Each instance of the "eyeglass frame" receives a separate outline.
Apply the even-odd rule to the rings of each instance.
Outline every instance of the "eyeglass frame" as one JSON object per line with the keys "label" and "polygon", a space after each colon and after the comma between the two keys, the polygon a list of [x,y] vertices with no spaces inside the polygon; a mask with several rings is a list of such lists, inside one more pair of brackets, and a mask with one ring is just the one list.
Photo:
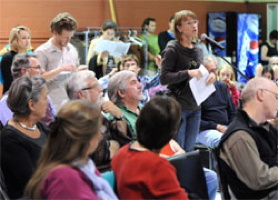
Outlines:
{"label": "eyeglass frame", "polygon": [[32,67],[25,67],[28,69],[33,69],[42,70],[42,68],[39,64],[38,66]]}
{"label": "eyeglass frame", "polygon": [[190,25],[188,26],[199,24],[199,20],[195,19],[191,19],[193,20],[189,20],[185,21],[186,25]]}
{"label": "eyeglass frame", "polygon": [[259,90],[264,90],[269,92],[275,95],[276,100],[278,100],[278,93],[272,91],[267,89],[261,89]]}

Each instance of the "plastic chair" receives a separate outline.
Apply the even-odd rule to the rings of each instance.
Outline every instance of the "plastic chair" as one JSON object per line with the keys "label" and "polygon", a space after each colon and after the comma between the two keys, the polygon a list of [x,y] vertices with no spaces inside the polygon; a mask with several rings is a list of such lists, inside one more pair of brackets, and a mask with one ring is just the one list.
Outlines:
{"label": "plastic chair", "polygon": [[168,161],[175,167],[177,172],[177,176],[182,188],[184,188],[189,194],[189,196],[198,197],[202,199],[209,199],[206,181],[201,161],[199,151],[197,150],[198,151],[194,151],[183,154],[173,156],[168,158]]}
{"label": "plastic chair", "polygon": [[224,185],[225,181],[223,177],[222,175],[221,177],[220,162],[219,157],[220,153],[218,148],[213,148],[212,151],[214,158],[215,156],[216,163],[216,167],[219,183],[219,187],[221,195],[221,199],[229,199],[231,198],[229,194],[227,186]]}
{"label": "plastic chair", "polygon": [[115,191],[116,187],[114,186],[116,186],[115,181],[115,175],[113,171],[107,171],[101,174],[102,179],[103,177],[106,181],[107,179],[107,181],[113,190]]}

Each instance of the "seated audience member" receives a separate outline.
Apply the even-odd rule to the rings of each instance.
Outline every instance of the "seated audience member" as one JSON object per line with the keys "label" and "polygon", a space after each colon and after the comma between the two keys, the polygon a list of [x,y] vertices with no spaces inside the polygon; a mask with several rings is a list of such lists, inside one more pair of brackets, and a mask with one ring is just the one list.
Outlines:
{"label": "seated audience member", "polygon": [[257,65],[256,70],[256,77],[260,77],[262,76],[262,72],[264,68],[268,67],[272,69],[274,74],[273,80],[277,81],[278,77],[278,56],[272,56],[269,60],[269,64],[267,65],[263,65],[260,63]]}
{"label": "seated audience member", "polygon": [[[227,127],[234,117],[235,117],[236,113],[235,105],[233,103],[230,95],[224,83],[220,81],[215,81],[214,85],[216,89],[201,105],[201,114],[200,131],[197,137],[197,142],[213,148],[217,147],[220,140],[223,134],[226,131]],[[217,59],[212,55],[205,57],[204,62],[206,66],[210,65],[210,69],[216,69],[217,65]],[[233,82],[228,78],[229,72],[228,73],[229,67],[224,70],[222,69],[221,73],[222,80],[226,81],[227,85],[231,85],[230,82]]]}
{"label": "seated audience member", "polygon": [[7,188],[7,192],[10,198],[13,199],[21,198],[23,195],[23,191],[28,181],[31,177],[36,168],[37,162],[41,152],[41,148],[46,144],[48,130],[40,120],[45,116],[48,104],[47,95],[48,91],[45,79],[38,77],[34,77],[30,78],[26,77],[22,77],[13,81],[9,90],[9,94],[7,102],[9,107],[13,113],[13,118],[9,120],[7,125],[3,129],[0,135],[1,139],[1,167]]}
{"label": "seated audience member", "polygon": [[[120,108],[123,114],[123,118],[127,123],[127,124],[131,131],[132,135],[132,139],[135,140],[137,139],[135,124],[141,110],[142,106],[138,105],[143,98],[144,97],[142,93],[142,86],[140,82],[138,81],[137,76],[135,73],[127,70],[124,70],[117,73],[112,77],[111,78],[108,85],[108,96],[111,101]],[[108,116],[113,119],[116,117],[110,116]]]}
{"label": "seated audience member", "polygon": [[[141,70],[138,58],[133,54],[131,54],[124,57],[121,64],[123,69],[126,69],[135,73],[136,73],[138,79],[142,86],[142,92],[144,96],[144,98],[145,99],[141,100],[141,104],[145,104],[150,98],[148,93],[149,89],[150,89],[159,85],[160,85],[160,79],[159,81],[160,71],[160,65],[157,64],[159,63],[158,61],[156,62],[158,67],[157,73],[152,77],[147,76],[143,76],[139,75],[140,70]],[[158,59],[160,58],[155,58]]]}
{"label": "seated audience member", "polygon": [[218,75],[219,81],[220,81],[226,84],[226,86],[232,98],[232,100],[236,108],[240,107],[239,106],[240,93],[236,86],[235,74],[233,68],[229,65],[227,64],[225,64],[221,66],[218,71]]}
{"label": "seated audience member", "polygon": [[274,81],[275,79],[277,83],[278,75],[278,56],[272,56],[269,61],[269,65],[268,66],[272,68],[274,72]]}
{"label": "seated audience member", "polygon": [[[134,72],[136,74],[139,81],[142,85],[142,90],[144,97],[145,98],[141,100],[140,104],[145,104],[149,99],[149,90],[155,87],[160,86],[159,75],[160,77],[160,70],[154,75],[156,76],[150,77],[145,75],[143,76],[139,75],[139,74],[141,70],[140,66],[139,61],[136,55],[132,54],[127,54],[129,55],[124,56],[118,68],[119,68],[118,71],[127,70]],[[111,71],[113,72],[110,72],[109,76],[103,77],[99,79],[101,85],[104,90],[107,90],[108,83],[110,78],[117,72],[115,71]],[[158,67],[160,67],[161,57],[157,55],[156,62]]]}
{"label": "seated audience member", "polygon": [[54,122],[51,126],[49,137],[42,154],[36,171],[30,180],[25,191],[26,196],[31,199],[118,199],[106,180],[102,179],[99,172],[95,166],[94,162],[87,156],[95,151],[102,136],[101,137],[100,129],[102,117],[100,108],[95,106],[91,101],[79,100],[73,100],[62,106],[56,117]]}
{"label": "seated audience member", "polygon": [[95,106],[100,108],[104,113],[108,113],[114,117],[113,121],[108,120],[103,114],[102,122],[101,131],[103,138],[100,142],[97,150],[93,153],[91,157],[97,166],[100,171],[110,169],[110,161],[115,154],[118,150],[120,146],[125,144],[131,141],[131,136],[129,132],[125,121],[122,117],[122,112],[115,104],[110,101],[104,101],[102,96],[103,94],[102,89],[99,84],[95,76],[94,72],[87,70],[82,71],[74,72],[70,78],[66,86],[68,95],[70,100],[79,99],[88,100],[92,102]]}
{"label": "seated audience member", "polygon": [[264,67],[262,71],[262,72],[261,76],[266,78],[270,80],[274,80],[274,72],[272,68],[270,67]]}
{"label": "seated audience member", "polygon": [[[178,129],[181,113],[179,104],[172,97],[155,97],[147,103],[141,111],[141,113],[136,123],[137,135],[138,141],[135,141],[123,147],[115,156],[112,161],[112,168],[115,173],[118,194],[121,199],[188,199],[188,196],[185,190],[181,188],[177,178],[175,168],[165,159],[160,157],[159,153],[162,147],[166,145],[176,133]],[[159,169],[154,167],[152,166],[159,166]]]}
{"label": "seated audience member", "polygon": [[278,169],[277,158],[278,130],[266,121],[277,117],[278,105],[278,87],[271,81],[265,78],[254,78],[248,81],[242,92],[242,109],[239,109],[236,117],[229,126],[226,132],[222,137],[218,148],[219,166],[223,190],[230,199],[278,199]]}
{"label": "seated audience member", "polygon": [[115,22],[111,20],[108,20],[103,23],[102,27],[101,34],[100,36],[93,39],[90,43],[90,44],[87,57],[87,62],[89,66],[89,69],[95,72],[97,78],[101,78],[103,76],[110,73],[115,67],[116,69],[117,63],[121,60],[117,57],[113,57],[111,54],[110,56],[108,51],[106,51],[100,52],[96,51],[95,47],[104,40],[107,40],[117,42],[122,42],[116,38],[116,35],[118,30],[118,26]]}
{"label": "seated audience member", "polygon": [[[32,77],[37,75],[38,76],[43,76],[44,71],[40,68],[40,63],[36,56],[33,54],[24,53],[20,53],[15,56],[14,59],[11,69],[12,76],[14,80],[23,76]],[[13,113],[10,109],[7,104],[7,100],[10,93],[6,92],[0,101],[0,110],[3,112],[0,112],[0,120],[3,125],[7,125],[6,124],[12,117]],[[56,112],[52,105],[50,98],[48,97],[49,104],[47,110],[45,117],[44,117],[40,120],[47,125],[53,120],[56,113]]]}
{"label": "seated audience member", "polygon": [[[115,74],[110,80],[108,86],[108,95],[111,101],[115,103],[122,111],[124,120],[126,120],[129,127],[132,133],[132,139],[137,141],[137,129],[135,128],[137,119],[138,119],[142,106],[139,105],[141,100],[143,96],[142,91],[142,85],[138,80],[135,73],[125,70]],[[218,185],[217,175],[213,172],[208,170],[204,170],[207,182],[208,189],[210,198],[214,199]]]}

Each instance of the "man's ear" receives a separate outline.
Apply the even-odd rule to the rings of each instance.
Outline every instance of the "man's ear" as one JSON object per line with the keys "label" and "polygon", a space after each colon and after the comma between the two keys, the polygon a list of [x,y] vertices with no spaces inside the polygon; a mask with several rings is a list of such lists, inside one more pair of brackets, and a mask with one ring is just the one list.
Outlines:
{"label": "man's ear", "polygon": [[27,68],[21,68],[20,72],[21,70],[21,75],[24,76],[27,72]]}
{"label": "man's ear", "polygon": [[125,96],[124,92],[122,90],[118,90],[118,95],[122,98]]}
{"label": "man's ear", "polygon": [[264,100],[264,95],[263,90],[259,90],[256,92],[257,100],[261,102]]}
{"label": "man's ear", "polygon": [[84,93],[80,91],[77,91],[76,94],[77,98],[80,99],[84,98]]}

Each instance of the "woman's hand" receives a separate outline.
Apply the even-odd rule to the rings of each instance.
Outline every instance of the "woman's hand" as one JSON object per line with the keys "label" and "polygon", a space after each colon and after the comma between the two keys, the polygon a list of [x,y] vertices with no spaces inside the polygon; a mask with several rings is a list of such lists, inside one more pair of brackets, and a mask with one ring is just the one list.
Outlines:
{"label": "woman's hand", "polygon": [[208,77],[206,81],[206,85],[209,85],[215,82],[216,82],[217,78],[215,73],[214,72],[210,72]]}
{"label": "woman's hand", "polygon": [[200,79],[202,76],[202,74],[200,70],[198,69],[191,69],[193,70],[188,70],[188,72],[189,76],[193,78],[194,77],[198,79]]}

